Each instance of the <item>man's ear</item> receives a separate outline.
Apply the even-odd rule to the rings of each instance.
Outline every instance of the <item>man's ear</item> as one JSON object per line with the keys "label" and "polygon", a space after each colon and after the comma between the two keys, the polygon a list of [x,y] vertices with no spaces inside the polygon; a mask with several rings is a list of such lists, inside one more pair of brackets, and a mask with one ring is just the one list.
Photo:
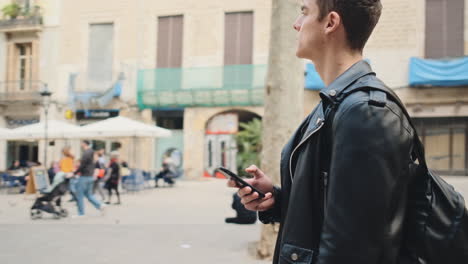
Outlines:
{"label": "man's ear", "polygon": [[330,34],[336,31],[340,26],[342,22],[341,19],[340,15],[336,12],[334,10],[327,15],[327,21],[325,31],[326,34]]}

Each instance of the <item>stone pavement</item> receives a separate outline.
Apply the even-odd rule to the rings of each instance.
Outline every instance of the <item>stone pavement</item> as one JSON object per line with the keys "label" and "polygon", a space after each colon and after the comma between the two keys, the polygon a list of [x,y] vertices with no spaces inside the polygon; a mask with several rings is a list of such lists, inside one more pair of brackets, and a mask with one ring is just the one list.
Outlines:
{"label": "stone pavement", "polygon": [[[270,262],[254,260],[248,253],[248,248],[252,249],[259,236],[260,224],[244,226],[224,224],[224,217],[234,216],[234,211],[230,209],[232,190],[225,187],[225,180],[210,179],[197,181],[181,181],[173,188],[148,189],[141,192],[122,196],[123,205],[107,207],[104,217],[88,203],[86,204],[87,216],[83,218],[70,218],[55,220],[50,217],[34,221],[29,219],[29,208],[33,202],[33,198],[22,195],[14,195],[0,194],[0,264],[50,263],[85,264],[156,263],[219,263],[223,264],[246,263],[265,264]],[[468,199],[468,178],[454,177],[445,178],[456,187]],[[64,202],[72,214],[77,214],[73,204]]]}
{"label": "stone pavement", "polygon": [[[269,262],[255,260],[248,252],[248,248],[253,248],[260,235],[260,224],[243,226],[225,224],[223,218],[236,215],[234,211],[230,208],[233,190],[226,187],[225,180],[211,179],[198,181],[179,181],[174,188],[147,189],[138,193],[122,194],[122,205],[109,205],[103,217],[87,201],[86,206],[87,217],[81,218],[69,218],[58,220],[47,217],[41,220],[29,220],[29,208],[33,202],[33,198],[22,195],[14,195],[0,194],[0,264],[44,263],[93,264],[110,263],[114,264],[127,263],[245,263],[260,264]],[[65,207],[73,214],[77,214],[74,204],[65,202]]]}

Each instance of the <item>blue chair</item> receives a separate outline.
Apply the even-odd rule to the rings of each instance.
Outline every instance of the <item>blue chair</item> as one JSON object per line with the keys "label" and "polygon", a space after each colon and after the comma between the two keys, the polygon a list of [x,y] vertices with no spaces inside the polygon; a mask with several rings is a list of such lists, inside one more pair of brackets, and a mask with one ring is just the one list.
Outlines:
{"label": "blue chair", "polygon": [[146,188],[150,188],[152,187],[150,182],[154,181],[154,176],[152,176],[152,173],[147,171],[142,171],[143,176],[144,180],[144,187]]}
{"label": "blue chair", "polygon": [[[9,175],[8,173],[2,173],[1,177],[2,181],[1,187],[4,188],[6,188],[8,193],[13,193],[13,188],[21,188],[21,183],[20,182],[17,177]],[[21,189],[20,190],[17,192],[21,192]]]}
{"label": "blue chair", "polygon": [[123,179],[122,180],[122,186],[126,191],[133,192],[139,191],[143,189],[145,183],[145,179],[143,175],[143,171],[139,169],[131,169],[131,174]]}

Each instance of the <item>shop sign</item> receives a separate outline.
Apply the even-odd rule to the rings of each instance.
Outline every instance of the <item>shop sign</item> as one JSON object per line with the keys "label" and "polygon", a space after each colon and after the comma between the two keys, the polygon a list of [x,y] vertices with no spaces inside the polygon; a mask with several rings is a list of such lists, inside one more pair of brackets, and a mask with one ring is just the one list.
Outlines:
{"label": "shop sign", "polygon": [[107,119],[107,118],[119,116],[119,110],[104,110],[98,109],[100,110],[78,110],[76,113],[77,120],[81,120],[92,119],[96,120],[97,119]]}

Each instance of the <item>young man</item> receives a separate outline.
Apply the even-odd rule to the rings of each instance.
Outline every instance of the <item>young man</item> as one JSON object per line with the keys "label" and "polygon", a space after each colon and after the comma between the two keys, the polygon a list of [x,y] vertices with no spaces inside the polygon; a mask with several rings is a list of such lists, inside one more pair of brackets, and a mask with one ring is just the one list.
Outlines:
{"label": "young man", "polygon": [[[304,121],[283,149],[281,159],[281,188],[273,186],[270,178],[254,165],[245,170],[255,177],[248,182],[265,193],[266,197],[262,199],[248,187],[240,189],[238,193],[247,209],[259,211],[260,220],[264,223],[281,222],[273,263],[299,263],[332,264],[354,263],[359,264],[391,264],[402,263],[404,254],[401,244],[406,203],[410,156],[413,132],[402,112],[394,102],[383,97],[373,98],[369,92],[354,92],[343,100],[332,118],[324,113],[328,101],[324,99]],[[298,33],[297,57],[313,60],[318,72],[327,86],[322,92],[323,98],[335,98],[352,85],[358,84],[365,87],[371,83],[379,82],[368,63],[362,60],[362,51],[380,17],[382,7],[379,0],[303,0],[302,13],[294,24],[294,28]],[[233,181],[229,181],[228,186],[237,187]]]}

